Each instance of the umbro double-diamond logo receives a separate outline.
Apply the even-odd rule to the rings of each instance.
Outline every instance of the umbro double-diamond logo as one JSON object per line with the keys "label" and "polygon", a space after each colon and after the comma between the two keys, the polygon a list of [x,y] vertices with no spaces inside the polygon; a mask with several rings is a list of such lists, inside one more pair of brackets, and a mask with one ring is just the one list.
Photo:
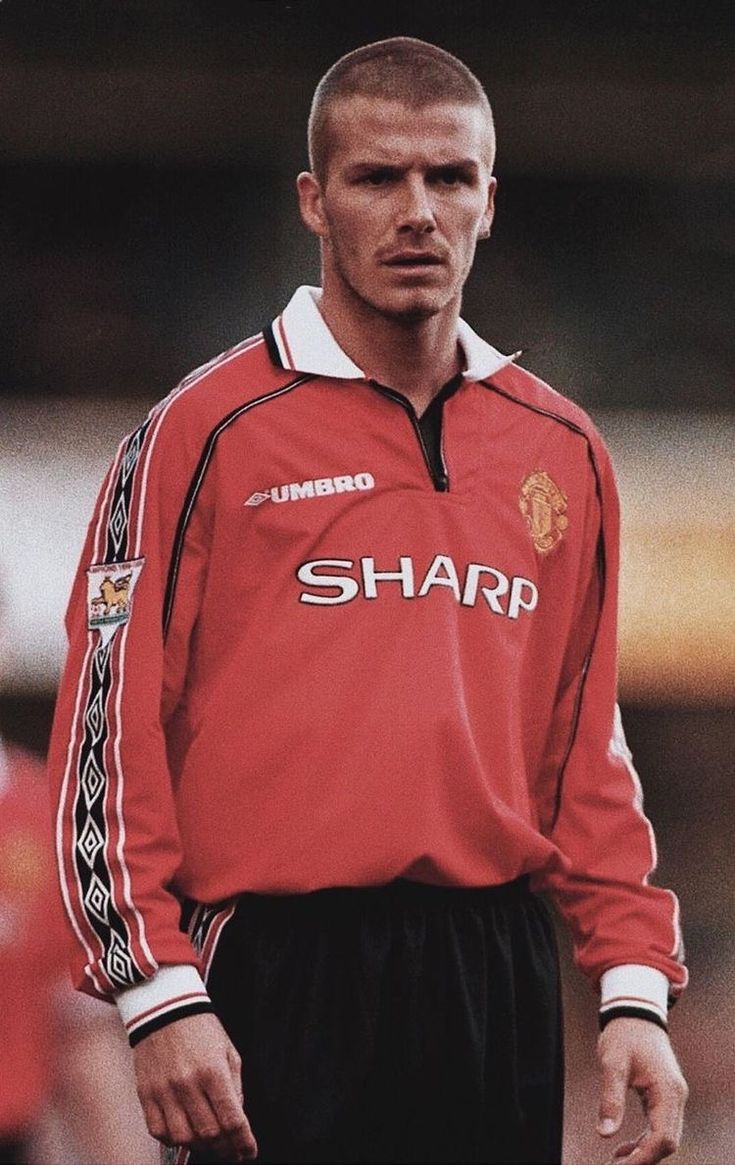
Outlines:
{"label": "umbro double-diamond logo", "polygon": [[373,489],[376,481],[370,472],[361,472],[353,475],[344,475],[314,479],[278,485],[265,490],[255,492],[244,502],[245,506],[258,506],[265,502],[283,503],[356,491],[364,491]]}

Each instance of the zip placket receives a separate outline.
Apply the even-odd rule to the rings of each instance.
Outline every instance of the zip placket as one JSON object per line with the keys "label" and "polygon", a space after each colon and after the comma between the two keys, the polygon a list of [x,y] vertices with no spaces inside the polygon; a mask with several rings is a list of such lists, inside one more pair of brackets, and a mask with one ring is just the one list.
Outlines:
{"label": "zip placket", "polygon": [[374,381],[369,382],[374,389],[401,406],[408,415],[415,433],[432,485],[437,492],[447,492],[449,488],[449,478],[443,451],[443,442],[440,438],[439,447],[439,457],[441,464],[441,470],[437,473],[428,450],[415,409],[409,400],[401,394]]}

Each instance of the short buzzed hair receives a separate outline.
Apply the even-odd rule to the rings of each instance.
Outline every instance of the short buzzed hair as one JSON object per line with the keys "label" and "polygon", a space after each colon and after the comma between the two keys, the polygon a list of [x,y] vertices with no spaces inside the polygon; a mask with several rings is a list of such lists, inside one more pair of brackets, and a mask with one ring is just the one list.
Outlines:
{"label": "short buzzed hair", "polygon": [[486,115],[488,134],[488,166],[492,170],[495,152],[495,136],[492,112],[487,95],[479,80],[463,62],[444,49],[419,39],[408,37],[394,37],[359,47],[337,60],[323,76],[315,89],[308,125],[308,144],[311,169],[320,182],[325,178],[329,151],[329,120],[331,108],[337,101],[359,95],[403,103],[410,108],[419,109],[437,104],[448,103],[480,107]]}

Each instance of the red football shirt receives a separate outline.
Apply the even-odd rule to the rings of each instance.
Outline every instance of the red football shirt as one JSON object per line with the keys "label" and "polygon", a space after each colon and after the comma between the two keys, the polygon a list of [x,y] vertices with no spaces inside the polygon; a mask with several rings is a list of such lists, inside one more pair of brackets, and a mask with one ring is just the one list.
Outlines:
{"label": "red football shirt", "polygon": [[[400,876],[441,884],[487,886],[527,875],[551,892],[573,931],[578,962],[594,982],[621,965],[643,966],[678,992],[684,982],[674,897],[648,882],[656,857],[616,709],[616,631],[619,518],[615,482],[604,443],[583,411],[492,348],[461,322],[458,338],[467,363],[460,387],[444,402],[440,475],[433,471],[411,406],[354,365],[329,333],[309,289],[302,288],[266,335],[246,342],[186,379],[122,445],[100,492],[67,613],[70,651],[57,711],[50,758],[66,903],[78,940],[77,979],[103,995],[152,979],[161,966],[198,963],[190,941],[178,928],[181,897],[212,904],[245,890],[283,894],[336,885],[372,885]],[[197,977],[175,981],[151,1006],[195,1005],[205,994]],[[614,993],[646,993],[627,978]]]}

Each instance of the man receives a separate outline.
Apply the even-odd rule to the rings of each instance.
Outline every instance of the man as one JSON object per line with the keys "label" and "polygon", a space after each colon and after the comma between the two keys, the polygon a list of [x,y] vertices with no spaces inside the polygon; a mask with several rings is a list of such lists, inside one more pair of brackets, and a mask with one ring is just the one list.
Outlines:
{"label": "man", "polygon": [[675,900],[649,883],[653,843],[614,702],[618,509],[612,472],[601,440],[584,413],[481,340],[458,315],[477,240],[489,236],[493,215],[493,124],[487,97],[474,76],[448,52],[406,37],[360,48],[335,64],[317,87],[309,127],[311,171],[297,178],[302,217],[321,242],[322,289],[301,288],[271,327],[187,378],[122,446],[99,495],[69,609],[70,656],[59,699],[52,758],[62,883],[79,946],[79,985],[116,999],[135,1050],[139,1091],[152,1134],[194,1161],[250,1157],[283,1161],[559,1161],[561,1129],[560,1015],[553,931],[537,890],[548,889],[574,933],[578,963],[601,992],[602,1135],[620,1127],[628,1086],[642,1094],[649,1124],[638,1143],[619,1150],[632,1165],[660,1161],[680,1142],[685,1086],[665,1033],[667,1001],[684,987]]}

